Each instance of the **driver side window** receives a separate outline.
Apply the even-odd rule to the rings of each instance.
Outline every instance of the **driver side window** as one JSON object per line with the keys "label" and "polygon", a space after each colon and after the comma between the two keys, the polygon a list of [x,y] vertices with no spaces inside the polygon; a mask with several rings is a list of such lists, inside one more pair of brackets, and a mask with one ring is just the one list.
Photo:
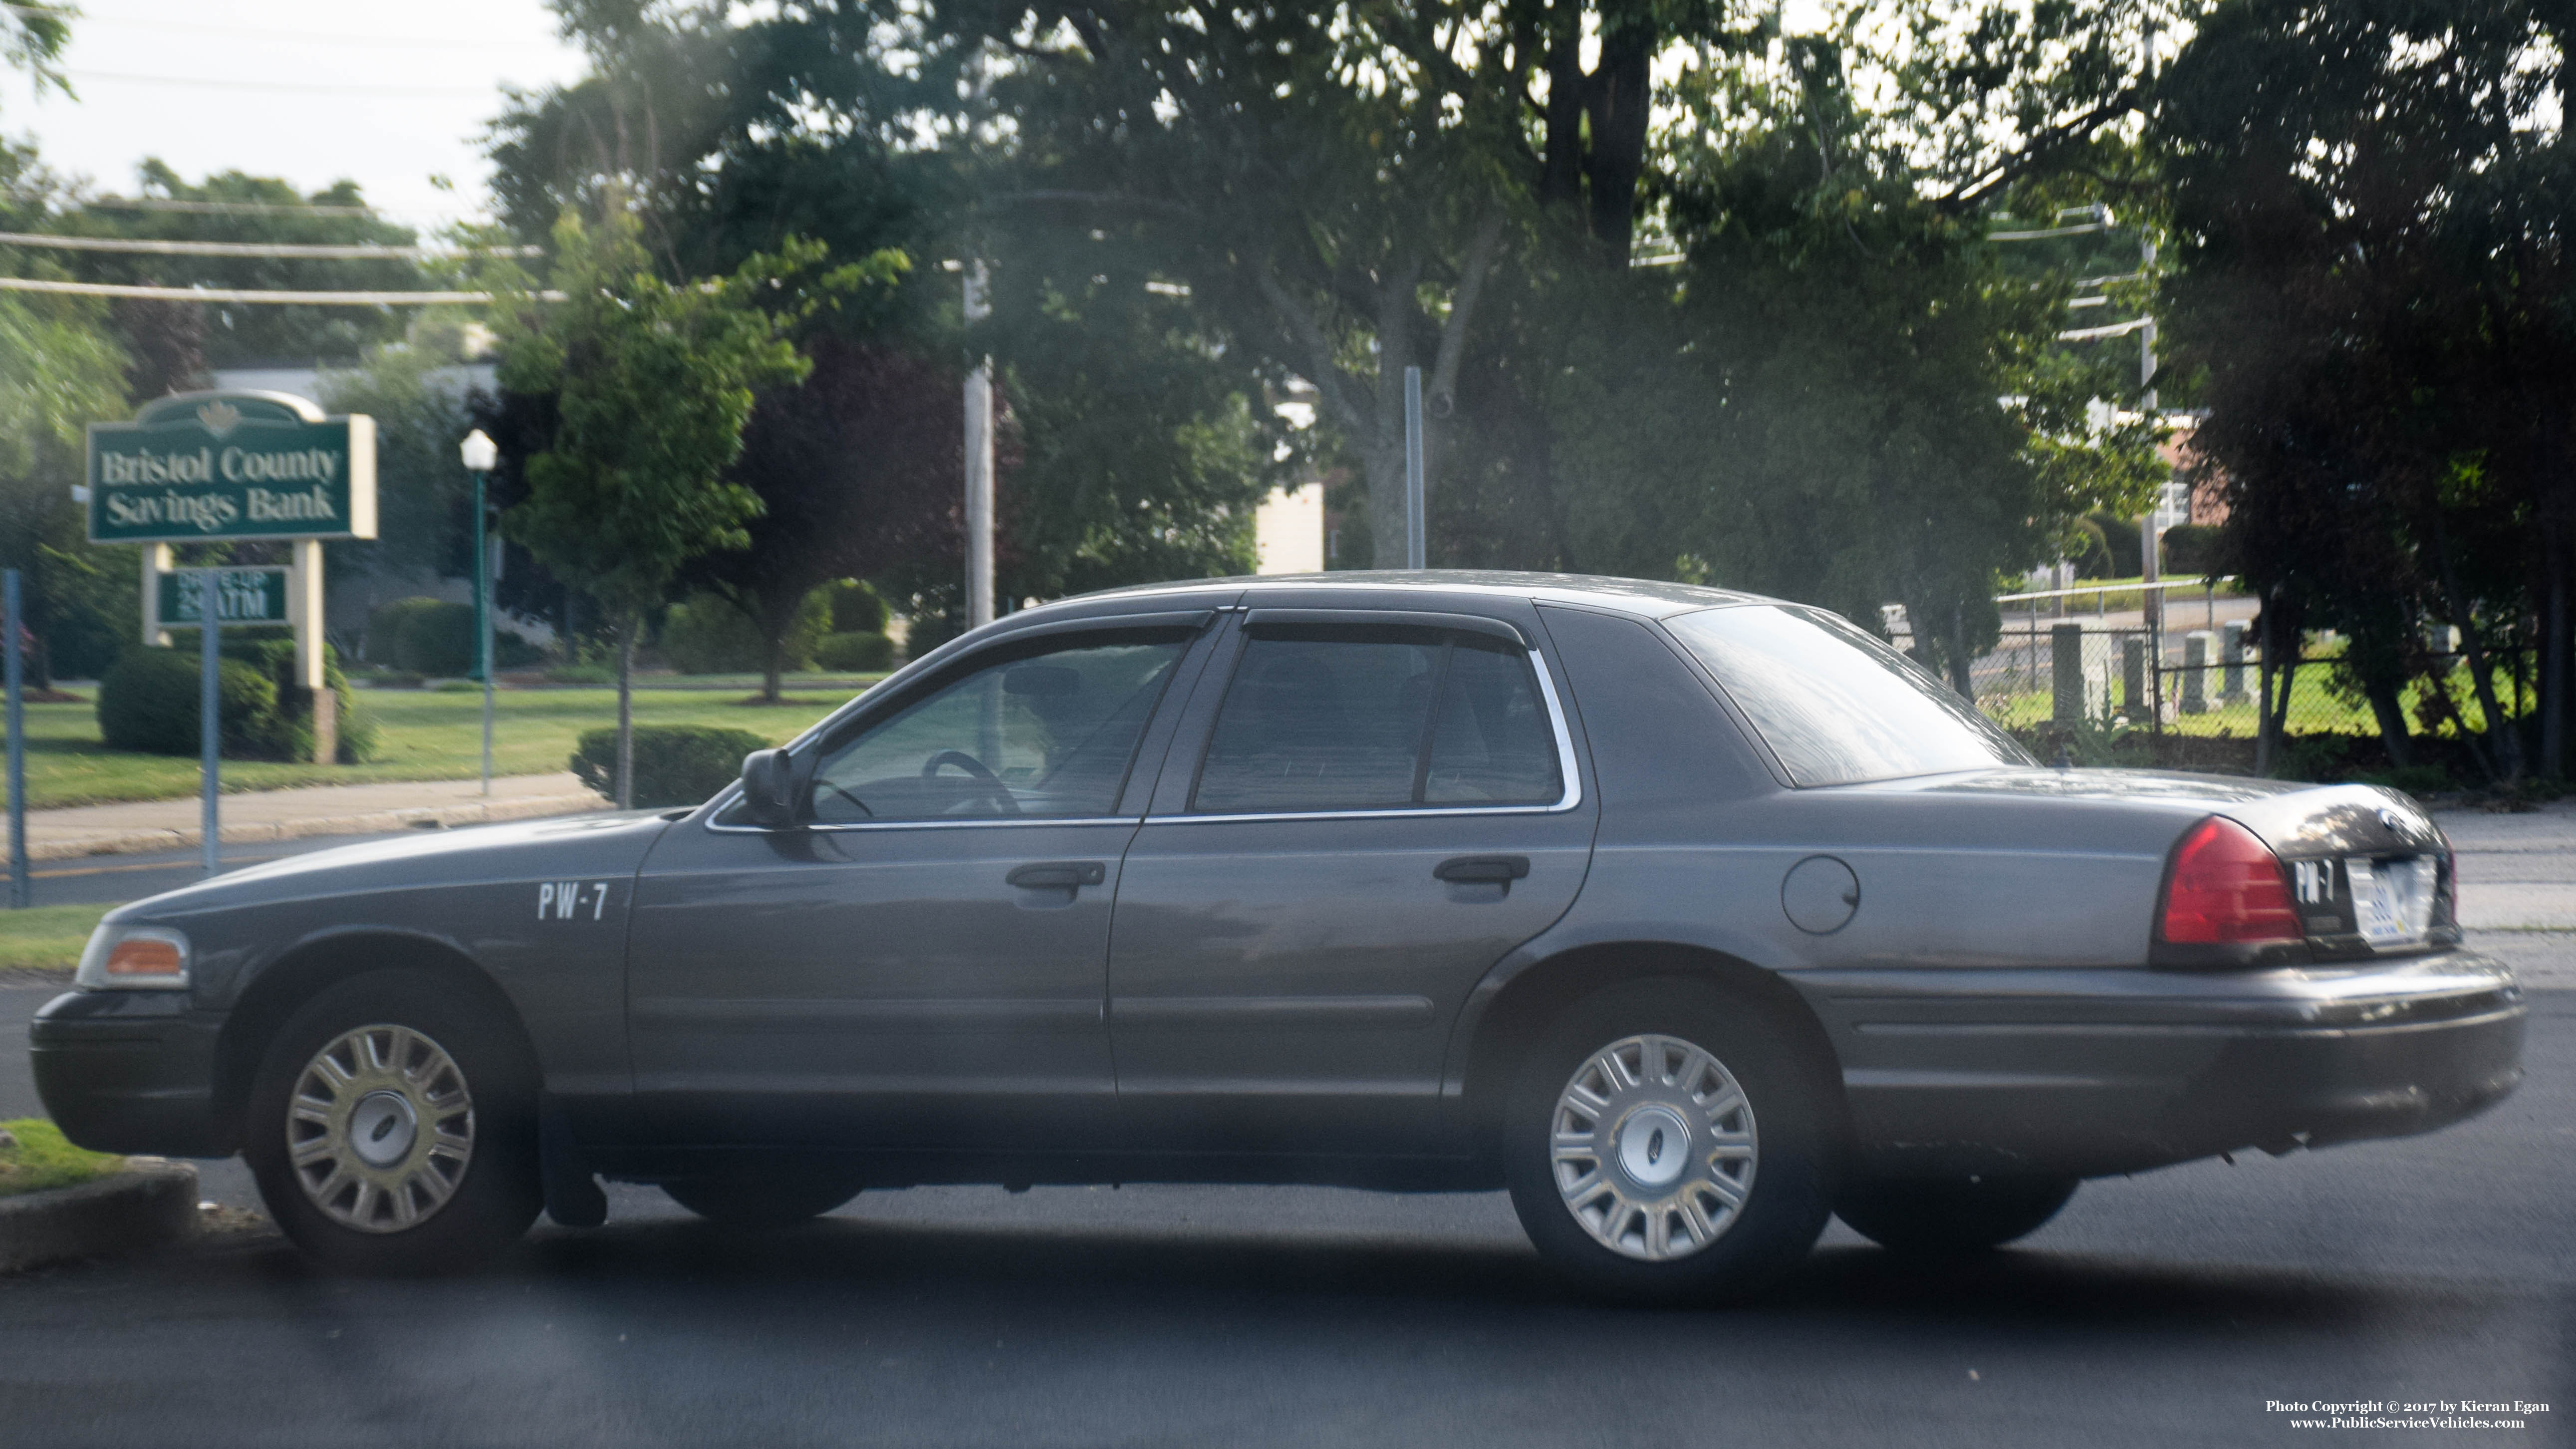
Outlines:
{"label": "driver side window", "polygon": [[1129,634],[1013,649],[971,663],[969,669],[826,751],[815,772],[809,818],[818,823],[1032,817],[1096,817],[1114,811],[1143,729],[1188,642],[1183,636]]}

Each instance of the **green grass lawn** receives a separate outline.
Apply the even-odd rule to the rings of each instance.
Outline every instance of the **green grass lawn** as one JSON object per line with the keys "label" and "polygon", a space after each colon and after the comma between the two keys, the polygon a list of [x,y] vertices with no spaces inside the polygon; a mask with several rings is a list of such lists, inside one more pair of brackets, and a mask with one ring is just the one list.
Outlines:
{"label": "green grass lawn", "polygon": [[125,1163],[123,1157],[86,1151],[68,1142],[54,1124],[44,1119],[26,1118],[0,1122],[0,1127],[14,1139],[14,1145],[0,1144],[0,1197],[74,1185],[121,1170]]}
{"label": "green grass lawn", "polygon": [[22,910],[0,910],[0,969],[69,970],[75,966],[88,937],[104,913],[114,907],[108,904],[77,904],[33,907]]}
{"label": "green grass lawn", "polygon": [[[379,727],[374,758],[360,765],[332,766],[265,761],[225,761],[222,783],[227,792],[322,784],[473,778],[479,771],[481,702],[479,691],[359,690],[356,707]],[[200,789],[196,757],[155,756],[108,749],[101,741],[92,703],[27,705],[29,808],[186,797]],[[579,733],[615,723],[614,689],[503,689],[496,695],[495,772],[505,775],[565,770]],[[847,700],[854,690],[845,686],[828,693],[792,694],[779,707],[753,704],[730,692],[638,689],[634,709],[636,723],[719,725],[743,729],[783,742]]]}
{"label": "green grass lawn", "polygon": [[[2297,670],[2285,726],[2290,734],[2333,733],[2375,735],[2379,727],[2367,703],[2346,698],[2331,687],[2332,663],[2324,659],[2310,659]],[[2215,668],[2209,672],[2210,708],[2199,714],[2175,713],[2165,730],[2186,735],[2252,738],[2257,730],[2257,670],[2250,663],[2244,671],[2249,698],[2224,704],[2215,697],[2222,676]],[[2044,690],[1993,694],[1978,699],[1980,709],[2008,728],[2035,726],[2051,718],[2053,695]],[[2468,669],[2454,669],[2447,683],[2465,721],[2472,730],[2483,729],[2483,716],[2474,698]],[[2407,688],[2402,701],[2410,719],[2418,719],[2433,686],[2420,678]],[[2505,713],[2512,714],[2516,684],[2508,671],[2495,670],[2495,692]],[[2169,700],[2179,702],[2181,683],[2170,673],[2164,681]],[[2125,713],[2125,707],[2114,706],[2114,713]]]}

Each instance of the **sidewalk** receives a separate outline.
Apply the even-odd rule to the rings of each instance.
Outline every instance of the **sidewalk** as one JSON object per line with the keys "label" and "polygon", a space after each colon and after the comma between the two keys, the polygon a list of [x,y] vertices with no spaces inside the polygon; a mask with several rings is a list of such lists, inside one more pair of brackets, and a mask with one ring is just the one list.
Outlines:
{"label": "sidewalk", "polygon": [[[601,810],[611,807],[567,772],[494,778],[488,799],[477,780],[378,783],[225,794],[219,802],[220,839],[229,844],[324,836],[376,833],[429,825],[454,826]],[[200,799],[188,798],[32,811],[26,817],[30,861],[182,849],[202,844]],[[5,841],[0,841],[0,860],[7,860]]]}
{"label": "sidewalk", "polygon": [[2576,988],[2576,799],[2521,814],[2494,814],[2476,810],[2440,811],[2435,818],[2453,842],[2458,858],[2460,919],[2472,947],[2512,964],[2529,987]]}

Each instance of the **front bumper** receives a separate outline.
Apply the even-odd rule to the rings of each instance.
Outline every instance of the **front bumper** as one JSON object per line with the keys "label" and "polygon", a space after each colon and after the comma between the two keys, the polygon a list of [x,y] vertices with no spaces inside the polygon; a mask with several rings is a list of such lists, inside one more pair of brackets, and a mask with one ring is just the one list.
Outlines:
{"label": "front bumper", "polygon": [[2472,1115],[2510,1093],[2519,1081],[2526,1008],[2508,967],[2471,953],[2453,952],[2413,960],[2214,976],[2134,970],[2041,971],[1929,970],[1829,972],[1798,978],[1837,1040],[1861,1166],[1877,1173],[2006,1171],[2094,1175],[2143,1169],[2249,1147],[2273,1151],[2429,1131]]}
{"label": "front bumper", "polygon": [[183,1157],[222,1157],[236,1150],[235,1134],[217,1110],[214,1066],[223,1017],[195,1011],[188,992],[95,991],[67,993],[44,1006],[30,1024],[31,1061],[37,1090],[50,1116],[74,1143],[92,1150]]}

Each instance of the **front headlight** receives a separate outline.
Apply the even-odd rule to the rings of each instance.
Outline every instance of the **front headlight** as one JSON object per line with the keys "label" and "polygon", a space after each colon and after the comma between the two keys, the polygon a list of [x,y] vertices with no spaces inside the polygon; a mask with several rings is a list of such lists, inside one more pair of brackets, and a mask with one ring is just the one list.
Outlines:
{"label": "front headlight", "polygon": [[165,927],[102,924],[94,930],[83,952],[73,981],[81,989],[185,989],[189,984],[189,945],[184,933]]}

